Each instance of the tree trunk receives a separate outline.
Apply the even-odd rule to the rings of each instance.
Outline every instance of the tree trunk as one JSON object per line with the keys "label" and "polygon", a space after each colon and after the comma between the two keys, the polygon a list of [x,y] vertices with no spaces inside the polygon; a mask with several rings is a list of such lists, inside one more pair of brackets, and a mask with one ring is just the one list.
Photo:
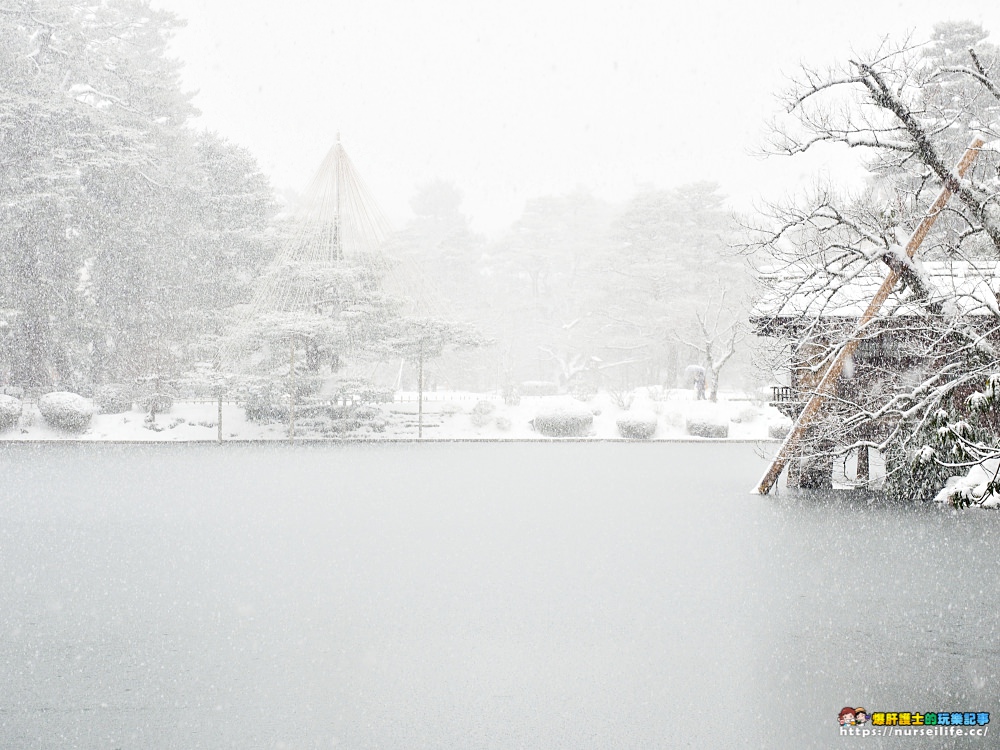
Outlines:
{"label": "tree trunk", "polygon": [[859,481],[868,481],[870,477],[870,459],[868,446],[862,446],[858,448],[856,479]]}
{"label": "tree trunk", "polygon": [[787,467],[786,483],[788,488],[798,488],[800,479],[800,457],[797,455],[791,455],[788,460]]}

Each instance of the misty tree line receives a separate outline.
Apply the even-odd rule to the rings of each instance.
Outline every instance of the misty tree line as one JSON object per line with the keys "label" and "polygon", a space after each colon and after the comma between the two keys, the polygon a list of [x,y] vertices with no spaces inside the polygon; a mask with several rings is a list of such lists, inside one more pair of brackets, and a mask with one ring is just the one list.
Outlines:
{"label": "misty tree line", "polygon": [[[94,385],[152,375],[177,375],[212,357],[235,304],[249,300],[251,283],[273,257],[285,232],[271,187],[250,154],[216,134],[200,132],[187,125],[195,110],[179,83],[179,62],[165,55],[167,41],[179,22],[169,13],[151,10],[144,0],[92,3],[69,0],[13,0],[0,8],[0,67],[4,72],[0,112],[0,381],[36,390],[52,387],[83,391]],[[527,379],[645,384],[677,381],[679,365],[700,359],[707,339],[694,323],[726,287],[741,287],[741,275],[725,273],[719,264],[740,268],[742,262],[724,253],[733,228],[714,184],[643,192],[624,208],[609,205],[584,192],[532,200],[510,230],[491,242],[469,230],[456,186],[438,182],[422,187],[412,201],[416,217],[393,238],[387,254],[414,258],[451,314],[476,326],[496,347],[441,366],[439,375],[456,386],[485,387]],[[722,337],[730,336],[741,309],[733,304],[725,309]],[[395,351],[391,334],[381,349]]]}
{"label": "misty tree line", "polygon": [[736,228],[717,185],[706,182],[669,189],[645,188],[624,205],[610,204],[581,189],[566,195],[529,199],[521,217],[492,241],[473,232],[461,210],[461,193],[455,185],[441,181],[422,186],[410,204],[416,216],[394,239],[392,253],[415,256],[457,315],[472,323],[494,342],[492,350],[466,355],[462,365],[482,388],[540,379],[562,387],[629,389],[640,385],[683,385],[685,365],[695,364],[720,369],[742,334],[750,285],[745,260],[730,250]]}

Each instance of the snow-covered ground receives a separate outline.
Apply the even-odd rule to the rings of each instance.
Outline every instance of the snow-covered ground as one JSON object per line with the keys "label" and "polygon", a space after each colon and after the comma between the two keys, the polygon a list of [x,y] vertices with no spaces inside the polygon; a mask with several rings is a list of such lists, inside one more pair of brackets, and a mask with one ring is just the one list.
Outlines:
{"label": "snow-covered ground", "polygon": [[[768,440],[789,421],[772,407],[738,393],[720,393],[718,402],[696,401],[691,390],[671,390],[651,395],[647,390],[638,388],[628,409],[611,395],[603,392],[584,402],[568,395],[522,398],[518,405],[506,405],[498,395],[461,392],[424,394],[423,439],[452,440],[521,440],[546,439],[531,424],[540,413],[560,409],[591,412],[594,421],[584,437],[595,439],[620,439],[618,420],[631,416],[655,421],[654,440],[704,440],[687,432],[691,421],[721,427],[729,440]],[[67,432],[48,426],[34,403],[25,403],[19,424],[0,433],[0,440],[212,441],[219,438],[217,402],[178,402],[166,413],[158,414],[153,422],[136,407],[124,414],[94,414],[90,426],[82,433]],[[295,439],[339,437],[350,440],[385,440],[414,439],[418,437],[416,393],[402,392],[392,404],[379,404],[381,430],[375,431],[368,426],[340,435],[322,432],[313,421],[301,416],[296,422]],[[240,404],[225,402],[222,409],[222,440],[288,440],[288,424],[261,424],[248,421]]]}

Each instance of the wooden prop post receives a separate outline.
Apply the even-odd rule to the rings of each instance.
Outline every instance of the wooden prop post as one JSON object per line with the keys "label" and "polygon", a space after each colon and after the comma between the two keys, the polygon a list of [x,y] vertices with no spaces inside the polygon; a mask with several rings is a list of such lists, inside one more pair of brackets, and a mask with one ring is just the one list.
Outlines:
{"label": "wooden prop post", "polygon": [[421,341],[421,347],[419,351],[418,362],[418,438],[422,438],[423,416],[423,366],[424,358],[423,345]]}
{"label": "wooden prop post", "polygon": [[295,368],[295,356],[296,340],[293,335],[290,340],[290,364],[289,387],[290,397],[289,408],[289,426],[288,430],[290,443],[294,443],[295,435],[295,411],[296,391]]}
{"label": "wooden prop post", "polygon": [[[754,490],[754,494],[767,494],[776,482],[794,450],[804,434],[806,429],[819,413],[825,398],[833,392],[847,360],[856,350],[860,342],[860,335],[868,324],[877,314],[899,280],[899,272],[891,269],[863,315],[854,333],[843,346],[828,367],[815,391],[806,404],[768,469]],[[950,183],[946,183],[932,206],[910,238],[906,246],[907,257],[912,258],[951,196]],[[956,168],[956,174],[960,180],[977,156],[980,148],[985,142],[977,137],[969,146]]]}

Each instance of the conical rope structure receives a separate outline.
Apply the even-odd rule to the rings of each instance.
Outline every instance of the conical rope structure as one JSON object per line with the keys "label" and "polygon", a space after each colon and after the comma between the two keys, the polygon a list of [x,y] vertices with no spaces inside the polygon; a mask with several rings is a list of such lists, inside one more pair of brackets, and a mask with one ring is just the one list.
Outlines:
{"label": "conical rope structure", "polygon": [[377,283],[383,294],[393,299],[398,312],[410,315],[425,316],[436,314],[440,298],[419,267],[408,258],[388,259],[383,250],[393,230],[343,148],[338,134],[337,141],[327,154],[302,197],[299,208],[290,224],[291,230],[274,258],[258,279],[250,302],[239,314],[233,329],[222,348],[222,359],[225,369],[238,372],[250,369],[251,352],[260,347],[262,338],[280,338],[312,335],[322,325],[331,302],[325,282],[337,275],[361,272]]}

